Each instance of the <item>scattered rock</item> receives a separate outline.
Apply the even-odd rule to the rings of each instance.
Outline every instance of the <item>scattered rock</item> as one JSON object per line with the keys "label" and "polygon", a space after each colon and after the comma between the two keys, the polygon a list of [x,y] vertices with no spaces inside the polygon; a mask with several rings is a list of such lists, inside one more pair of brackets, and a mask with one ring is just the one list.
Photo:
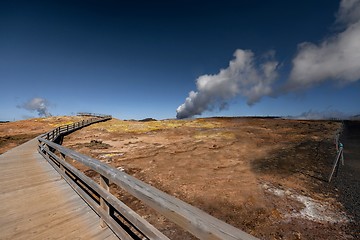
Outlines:
{"label": "scattered rock", "polygon": [[121,166],[119,166],[116,168],[120,171],[125,172],[125,169]]}
{"label": "scattered rock", "polygon": [[84,144],[85,146],[86,147],[94,149],[107,149],[112,146],[111,145],[101,142],[103,141],[97,140],[91,140],[90,143],[86,143]]}

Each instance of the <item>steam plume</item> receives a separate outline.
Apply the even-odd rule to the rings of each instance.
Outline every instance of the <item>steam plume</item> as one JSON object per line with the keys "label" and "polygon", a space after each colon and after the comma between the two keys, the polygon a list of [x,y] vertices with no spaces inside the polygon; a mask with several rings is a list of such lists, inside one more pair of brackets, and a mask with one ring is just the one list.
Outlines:
{"label": "steam plume", "polygon": [[197,78],[196,83],[197,87],[197,91],[191,91],[183,104],[177,108],[177,118],[184,118],[191,117],[195,115],[201,115],[203,111],[217,108],[221,109],[227,106],[226,101],[234,97],[239,94],[247,98],[247,103],[251,105],[257,102],[264,96],[271,94],[272,90],[271,85],[277,76],[277,71],[278,62],[273,59],[274,53],[267,54],[267,56],[262,63],[257,63],[252,51],[237,49],[234,54],[235,59],[231,60],[228,67],[225,69],[221,69],[219,73],[214,75],[203,75]]}
{"label": "steam plume", "polygon": [[52,115],[48,112],[49,103],[46,99],[40,98],[33,98],[21,105],[17,106],[18,108],[22,108],[28,110],[32,112],[36,111],[40,117],[47,117]]}
{"label": "steam plume", "polygon": [[[207,110],[211,110],[217,107],[221,110],[223,106],[227,106],[227,100],[238,95],[246,97],[249,105],[256,103],[264,96],[275,96],[296,90],[300,90],[312,87],[322,82],[332,80],[342,84],[354,82],[360,80],[360,0],[341,0],[335,23],[343,29],[327,38],[317,45],[312,43],[306,42],[299,44],[297,54],[292,61],[293,65],[288,81],[282,86],[274,91],[273,84],[277,76],[278,62],[274,60],[274,52],[269,53],[266,60],[259,64],[251,50],[236,50],[234,54],[235,58],[231,61],[226,69],[222,69],[217,75],[204,75],[199,77],[196,81],[197,91],[191,91],[183,104],[177,108],[177,118],[185,118],[200,115]],[[303,115],[324,115],[310,111]]]}
{"label": "steam plume", "polygon": [[308,42],[302,43],[298,45],[298,52],[296,56],[293,60],[293,68],[290,75],[290,79],[287,87],[291,90],[308,88],[321,82],[329,80],[335,80],[342,84],[354,82],[360,79],[360,0],[342,0],[340,6],[335,23],[342,25],[344,30],[326,39],[318,45]]}

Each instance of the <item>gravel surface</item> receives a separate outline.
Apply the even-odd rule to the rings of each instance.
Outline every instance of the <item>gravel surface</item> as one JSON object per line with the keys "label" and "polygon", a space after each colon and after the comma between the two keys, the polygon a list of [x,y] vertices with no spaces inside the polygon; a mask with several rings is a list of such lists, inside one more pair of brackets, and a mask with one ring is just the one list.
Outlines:
{"label": "gravel surface", "polygon": [[349,232],[353,235],[355,239],[360,239],[360,121],[344,121],[344,129],[343,133],[341,137],[341,141],[344,145],[344,149],[345,165],[340,167],[338,175],[331,184],[337,189],[339,197],[339,201],[343,204],[346,210],[347,214],[353,218],[351,223],[349,226]]}

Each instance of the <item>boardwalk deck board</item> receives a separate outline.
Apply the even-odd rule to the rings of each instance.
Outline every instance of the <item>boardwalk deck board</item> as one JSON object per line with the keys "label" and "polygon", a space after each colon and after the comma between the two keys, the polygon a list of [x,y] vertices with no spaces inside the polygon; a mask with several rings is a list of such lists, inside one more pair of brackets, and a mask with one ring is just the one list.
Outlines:
{"label": "boardwalk deck board", "polygon": [[114,233],[108,228],[101,228],[99,225],[99,217],[73,190],[37,151],[37,140],[34,139],[5,153],[0,156],[0,239],[118,239]]}

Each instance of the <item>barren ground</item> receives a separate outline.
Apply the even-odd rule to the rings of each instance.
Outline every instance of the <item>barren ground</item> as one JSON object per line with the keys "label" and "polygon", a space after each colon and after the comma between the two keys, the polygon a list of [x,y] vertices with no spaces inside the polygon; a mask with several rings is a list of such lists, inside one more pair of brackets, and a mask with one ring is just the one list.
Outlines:
{"label": "barren ground", "polygon": [[36,118],[25,120],[10,122],[0,123],[0,154],[4,153],[12,148],[38,136],[39,135],[59,126],[79,121],[84,118],[80,117],[71,117],[63,116],[61,117]]}
{"label": "barren ground", "polygon": [[[147,122],[113,120],[88,127],[66,137],[64,141],[64,145],[105,162],[197,207],[222,220],[262,239],[351,239],[354,234],[349,224],[351,217],[346,215],[344,207],[338,200],[337,189],[326,182],[336,153],[334,142],[334,135],[342,123],[327,121],[305,121],[274,119],[246,118],[210,118],[208,119],[151,121]],[[112,189],[117,196],[171,238],[178,239],[191,238],[187,233],[181,232],[178,228],[150,210],[140,202],[119,189]],[[90,176],[97,179],[95,172],[77,165]]]}
{"label": "barren ground", "polygon": [[[93,125],[73,133],[65,138],[63,145],[98,159],[191,204],[228,223],[262,239],[354,239],[358,237],[358,224],[354,224],[354,218],[343,204],[339,180],[332,184],[326,183],[336,153],[334,142],[334,134],[340,127],[342,123],[330,121],[305,121],[262,118],[209,118],[207,119],[150,121],[146,122],[113,120]],[[79,119],[75,118],[68,119],[54,118],[52,120],[40,119],[0,124],[0,138],[5,144],[0,145],[2,152],[15,144],[10,140],[25,135],[23,141],[58,126]],[[138,201],[118,188],[111,188],[114,194],[172,239],[188,239],[192,237]],[[89,176],[97,179],[96,174],[82,165],[72,163]],[[340,168],[340,175],[345,173]]]}

